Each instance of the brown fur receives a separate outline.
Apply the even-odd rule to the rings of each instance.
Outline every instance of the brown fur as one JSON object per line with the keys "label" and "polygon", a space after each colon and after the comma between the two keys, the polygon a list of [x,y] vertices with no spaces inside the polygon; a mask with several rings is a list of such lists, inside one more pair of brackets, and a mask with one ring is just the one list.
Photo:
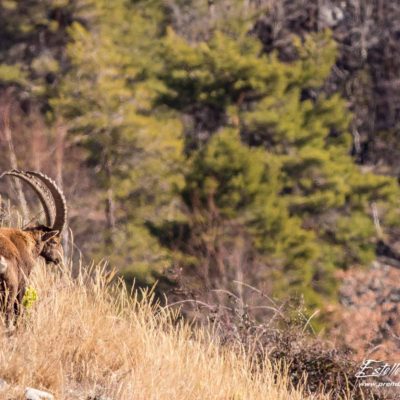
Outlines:
{"label": "brown fur", "polygon": [[43,230],[32,228],[28,231],[11,228],[0,228],[0,260],[3,267],[0,273],[0,300],[5,311],[6,315],[6,320],[9,324],[13,315],[16,317],[21,313],[21,303],[25,293],[27,280],[38,259],[45,247],[47,242],[54,239],[55,232],[44,232]]}

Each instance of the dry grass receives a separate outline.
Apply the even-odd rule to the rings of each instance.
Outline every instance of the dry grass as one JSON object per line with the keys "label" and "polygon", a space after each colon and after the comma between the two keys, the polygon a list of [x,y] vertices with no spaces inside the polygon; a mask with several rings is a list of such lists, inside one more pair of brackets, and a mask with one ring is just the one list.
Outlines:
{"label": "dry grass", "polygon": [[77,278],[73,278],[67,269],[52,271],[39,265],[30,280],[38,293],[38,300],[24,317],[17,330],[9,334],[0,323],[0,376],[11,385],[8,389],[0,393],[0,399],[21,399],[23,388],[29,386],[50,391],[59,399],[98,399],[102,396],[108,396],[112,399],[213,399],[236,400],[247,399],[278,400],[301,399],[305,398],[299,389],[289,389],[288,378],[281,375],[275,383],[271,367],[266,363],[263,371],[251,364],[241,352],[219,346],[207,330],[194,330],[188,325],[177,320],[173,311],[151,304],[150,295],[144,296],[144,300],[129,296],[123,286],[109,283],[110,278],[101,267],[92,268],[90,272],[81,272]]}

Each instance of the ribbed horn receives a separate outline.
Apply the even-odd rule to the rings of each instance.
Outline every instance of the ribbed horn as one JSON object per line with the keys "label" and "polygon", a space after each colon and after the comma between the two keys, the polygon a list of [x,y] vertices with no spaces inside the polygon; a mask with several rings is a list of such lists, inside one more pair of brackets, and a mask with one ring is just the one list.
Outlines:
{"label": "ribbed horn", "polygon": [[50,189],[47,189],[45,185],[36,179],[27,172],[17,170],[13,170],[7,171],[0,175],[0,179],[6,176],[10,176],[18,178],[22,180],[28,184],[35,192],[37,194],[45,213],[46,219],[46,224],[51,227],[55,223],[56,215],[56,208],[53,204],[53,201],[49,195],[51,195]]}
{"label": "ribbed horn", "polygon": [[36,178],[44,184],[52,195],[55,208],[55,216],[53,224],[51,225],[51,229],[60,231],[59,232],[60,235],[66,225],[67,217],[67,211],[66,200],[63,193],[54,180],[53,180],[46,175],[39,172],[33,171],[27,171],[27,174]]}

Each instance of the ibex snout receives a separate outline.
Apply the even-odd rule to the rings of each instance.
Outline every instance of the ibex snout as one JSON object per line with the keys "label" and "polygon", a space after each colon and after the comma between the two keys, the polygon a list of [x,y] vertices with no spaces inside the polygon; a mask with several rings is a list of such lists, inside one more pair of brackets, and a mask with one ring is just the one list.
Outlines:
{"label": "ibex snout", "polygon": [[40,255],[44,258],[47,263],[53,263],[58,265],[59,264],[63,261],[63,254],[61,244],[58,244],[53,247],[50,245],[44,247]]}

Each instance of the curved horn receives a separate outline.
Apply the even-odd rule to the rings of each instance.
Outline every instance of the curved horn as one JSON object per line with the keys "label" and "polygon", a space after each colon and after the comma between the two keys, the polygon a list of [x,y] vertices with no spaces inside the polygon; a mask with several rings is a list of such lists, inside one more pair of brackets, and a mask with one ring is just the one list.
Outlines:
{"label": "curved horn", "polygon": [[7,171],[0,175],[0,179],[6,176],[11,176],[16,177],[28,183],[38,196],[44,210],[46,218],[46,224],[51,227],[54,223],[56,215],[53,204],[52,205],[52,200],[49,196],[49,190],[39,181],[26,172],[17,170],[13,170]]}
{"label": "curved horn", "polygon": [[65,227],[67,219],[67,211],[66,200],[63,193],[54,181],[46,175],[39,172],[31,171],[27,171],[27,174],[36,178],[42,183],[43,183],[51,194],[53,198],[55,209],[55,216],[52,224],[51,229],[59,231],[60,235]]}

